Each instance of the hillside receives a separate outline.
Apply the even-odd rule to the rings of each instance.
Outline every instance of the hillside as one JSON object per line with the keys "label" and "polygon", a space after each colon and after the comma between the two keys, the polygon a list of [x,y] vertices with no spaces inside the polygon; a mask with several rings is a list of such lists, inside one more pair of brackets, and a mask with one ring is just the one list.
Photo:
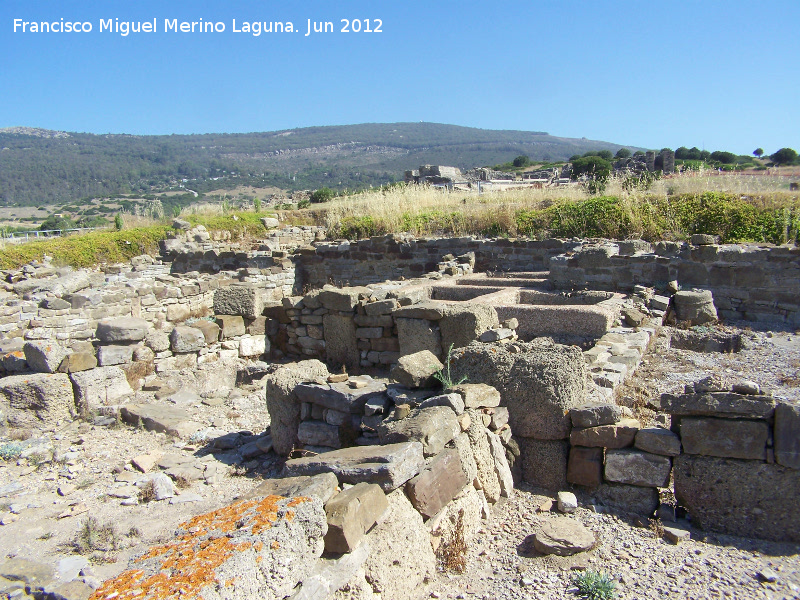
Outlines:
{"label": "hillside", "polygon": [[68,203],[88,197],[106,197],[119,194],[144,194],[177,189],[184,179],[185,186],[200,193],[243,185],[262,187],[272,186],[287,190],[324,187],[361,188],[403,178],[403,171],[424,164],[446,164],[465,168],[503,163],[523,153],[535,160],[564,160],[573,154],[602,149],[616,150],[622,146],[606,142],[556,137],[543,132],[480,129],[432,123],[397,123],[315,127],[264,133],[145,136],[118,134],[101,135],[50,131],[26,127],[0,129],[0,206],[25,206]]}

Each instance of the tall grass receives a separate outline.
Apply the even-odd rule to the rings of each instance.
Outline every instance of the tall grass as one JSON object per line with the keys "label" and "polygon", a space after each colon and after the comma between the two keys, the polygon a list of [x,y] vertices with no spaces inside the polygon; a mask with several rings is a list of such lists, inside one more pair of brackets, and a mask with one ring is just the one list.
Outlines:
{"label": "tall grass", "polygon": [[537,189],[519,188],[478,194],[471,190],[451,191],[423,186],[402,186],[340,198],[305,212],[307,218],[328,228],[331,235],[350,238],[360,238],[394,232],[408,232],[418,235],[447,235],[592,237],[662,239],[683,239],[694,233],[709,233],[722,236],[723,241],[763,241],[777,243],[796,241],[800,211],[800,194],[788,191],[788,181],[775,177],[700,172],[657,180],[646,189],[631,188],[623,178],[611,178],[603,196],[590,196],[581,185]]}

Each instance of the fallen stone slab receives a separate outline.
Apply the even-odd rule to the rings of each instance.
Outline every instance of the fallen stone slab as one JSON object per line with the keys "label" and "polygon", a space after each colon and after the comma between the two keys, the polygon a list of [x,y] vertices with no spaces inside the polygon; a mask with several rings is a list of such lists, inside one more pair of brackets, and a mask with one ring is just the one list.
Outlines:
{"label": "fallen stone slab", "polygon": [[390,375],[393,380],[406,387],[411,388],[417,388],[432,387],[437,383],[433,375],[443,369],[444,365],[433,353],[428,350],[423,350],[416,353],[400,357],[397,364],[391,371]]}
{"label": "fallen stone slab", "polygon": [[265,480],[241,498],[245,499],[258,498],[272,495],[286,497],[313,496],[319,498],[324,505],[335,493],[338,486],[338,480],[333,473],[328,472],[310,476],[289,477],[278,479],[269,479]]}
{"label": "fallen stone slab", "polygon": [[77,413],[72,387],[68,376],[64,374],[35,373],[26,375],[13,375],[0,379],[0,412],[12,426],[19,427],[45,426],[54,428],[58,422],[71,420]]}
{"label": "fallen stone slab", "polygon": [[148,430],[162,432],[181,438],[188,438],[198,431],[204,428],[203,424],[191,420],[191,415],[186,411],[177,407],[152,404],[128,404],[121,408],[121,416],[124,421],[135,426],[141,425]]}
{"label": "fallen stone slab", "polygon": [[381,444],[392,444],[401,442],[416,441],[422,443],[424,456],[434,456],[440,453],[444,448],[461,430],[454,412],[449,407],[439,406],[425,408],[415,409],[406,417],[400,420],[388,419],[381,422],[377,429]]}
{"label": "fallen stone slab", "polygon": [[[294,389],[299,401],[318,405],[341,412],[355,414],[363,414],[366,403],[374,400],[378,400],[385,397],[386,384],[374,380],[369,376],[349,377],[349,381],[329,384],[306,383],[300,384]],[[364,387],[353,387],[362,383]],[[355,382],[352,386],[350,381]]]}
{"label": "fallen stone slab", "polygon": [[494,466],[497,477],[500,484],[501,496],[506,497],[510,496],[514,486],[513,478],[510,466],[506,457],[506,452],[500,437],[492,431],[485,431],[489,441],[491,452],[494,462]]}
{"label": "fallen stone slab", "polygon": [[766,460],[766,446],[769,435],[769,427],[765,421],[757,421],[705,418],[683,418],[680,423],[681,441],[685,453],[719,457],[758,460]]}
{"label": "fallen stone slab", "polygon": [[131,560],[127,570],[103,583],[94,593],[97,598],[130,597],[144,588],[152,598],[198,597],[211,598],[283,598],[292,594],[299,583],[312,572],[316,559],[321,555],[327,526],[321,501],[311,498],[282,498],[271,496],[262,499],[244,500],[214,511],[196,516],[180,526],[175,538],[150,548],[147,552]]}
{"label": "fallen stone slab", "polygon": [[779,465],[756,461],[710,457],[695,455],[683,454],[675,459],[673,473],[676,497],[679,505],[684,506],[692,517],[693,524],[710,531],[745,537],[787,542],[800,542],[800,520],[797,516],[797,499],[800,495],[800,472]]}
{"label": "fallen stone slab", "polygon": [[555,517],[544,522],[534,538],[534,547],[542,554],[554,554],[560,556],[569,556],[589,550],[594,547],[596,540],[593,533],[578,521],[568,517]]}
{"label": "fallen stone slab", "polygon": [[671,461],[669,457],[652,454],[632,449],[615,449],[606,451],[605,466],[605,480],[612,482],[648,487],[664,487],[668,484],[671,467]]}
{"label": "fallen stone slab", "polygon": [[26,361],[31,370],[41,373],[53,373],[57,372],[61,363],[67,355],[70,350],[58,343],[50,341],[37,341],[26,342],[23,349]]}
{"label": "fallen stone slab", "polygon": [[454,449],[447,449],[440,454],[417,476],[411,479],[406,485],[406,492],[412,504],[422,515],[429,518],[434,516],[448,503],[469,483],[462,465],[458,450]]}
{"label": "fallen stone slab", "polygon": [[389,506],[386,497],[380,486],[370,483],[362,482],[337,494],[325,504],[325,509],[328,526],[328,531],[324,539],[326,552],[346,553],[351,552],[356,548],[369,530],[386,510]]}
{"label": "fallen stone slab", "polygon": [[114,404],[128,395],[133,394],[133,390],[128,382],[125,372],[119,366],[107,366],[83,371],[70,373],[69,377],[74,388],[75,396],[75,403],[83,410],[90,410],[99,406]]}
{"label": "fallen stone slab", "polygon": [[287,460],[283,474],[287,476],[315,475],[328,472],[335,474],[340,482],[354,484],[365,482],[378,484],[386,492],[397,488],[419,473],[424,465],[422,444],[418,442],[406,442],[380,446],[366,446],[345,448],[310,457]]}
{"label": "fallen stone slab", "polygon": [[109,343],[126,342],[133,342],[143,340],[150,329],[150,324],[143,319],[130,317],[123,317],[103,320],[99,322],[96,330],[95,335],[101,342]]}

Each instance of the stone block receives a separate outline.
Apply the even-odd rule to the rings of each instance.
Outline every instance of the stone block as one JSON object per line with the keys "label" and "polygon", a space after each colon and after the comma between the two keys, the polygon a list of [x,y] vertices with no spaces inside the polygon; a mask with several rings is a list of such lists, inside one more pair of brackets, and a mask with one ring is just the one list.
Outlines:
{"label": "stone block", "polygon": [[383,301],[372,302],[365,305],[365,311],[368,316],[375,316],[390,315],[398,307],[398,303],[396,299],[381,300]]}
{"label": "stone block", "polygon": [[406,485],[406,491],[412,504],[424,517],[429,518],[434,516],[447,504],[469,483],[461,463],[459,452],[455,449],[446,449],[440,454],[417,476],[411,479]]}
{"label": "stone block", "polygon": [[343,365],[352,370],[358,368],[360,361],[360,355],[357,342],[356,327],[352,316],[327,314],[323,318],[325,349],[325,354],[329,364]]}
{"label": "stone block", "polygon": [[183,322],[191,316],[191,310],[189,306],[185,304],[172,304],[167,307],[166,316],[167,321],[174,322]]}
{"label": "stone block", "polygon": [[100,366],[108,366],[126,364],[132,362],[133,346],[109,345],[107,346],[99,346],[97,354],[97,360]]}
{"label": "stone block", "polygon": [[591,488],[598,488],[603,482],[603,463],[604,453],[603,448],[593,447],[589,448],[576,446],[571,446],[569,453],[569,459],[566,478],[569,483]]}
{"label": "stone block", "polygon": [[515,435],[543,440],[568,438],[570,430],[570,410],[585,402],[587,370],[580,348],[575,346],[569,347],[542,340],[527,343],[523,342],[515,343],[516,352],[511,352],[507,347],[475,343],[454,353],[451,365],[452,377],[457,381],[464,376],[471,384],[483,383],[494,387],[499,393],[504,405],[509,408],[509,423]]}
{"label": "stone block", "polygon": [[400,420],[388,419],[382,422],[378,429],[378,433],[382,444],[392,444],[401,442],[416,441],[422,443],[425,457],[434,456],[440,453],[446,444],[450,442],[461,430],[455,414],[450,408],[442,406],[434,406],[434,407],[415,409],[405,418]]}
{"label": "stone block", "polygon": [[622,407],[615,404],[595,402],[593,403],[588,403],[570,410],[570,415],[573,427],[580,428],[594,427],[613,424],[619,421],[622,417]]}
{"label": "stone block", "polygon": [[72,385],[68,376],[60,373],[52,374],[37,373],[33,374],[7,376],[0,380],[0,413],[13,427],[56,427],[58,423],[71,420],[78,412],[73,394]]}
{"label": "stone block", "polygon": [[134,426],[141,426],[150,431],[163,432],[182,439],[190,438],[196,432],[204,428],[203,424],[191,420],[190,414],[184,409],[173,406],[150,404],[129,404],[122,407],[120,412],[122,420]]}
{"label": "stone block", "polygon": [[379,485],[363,482],[339,493],[326,503],[325,508],[328,526],[328,531],[324,539],[326,552],[343,553],[353,552],[369,530],[388,508],[388,502],[385,495]]}
{"label": "stone block", "polygon": [[424,350],[417,353],[400,357],[396,366],[392,369],[390,374],[393,379],[402,385],[410,388],[431,387],[437,383],[433,375],[445,367],[442,363],[431,351]]}
{"label": "stone block", "polygon": [[489,408],[498,407],[501,401],[501,396],[499,391],[492,386],[484,383],[463,383],[452,388],[452,392],[462,396],[466,408]]}
{"label": "stone block", "polygon": [[775,399],[768,396],[753,396],[721,391],[677,395],[667,394],[662,394],[660,399],[661,411],[674,416],[703,416],[733,418],[767,419],[773,416],[775,407]]}
{"label": "stone block", "polygon": [[407,306],[402,307],[394,311],[392,314],[396,320],[402,318],[415,319],[419,319],[431,321],[438,321],[443,317],[447,309],[446,303],[428,300],[423,301]]}
{"label": "stone block", "polygon": [[331,448],[342,448],[342,441],[340,437],[340,430],[338,426],[331,425],[323,421],[311,420],[307,420],[301,422],[298,428],[297,435],[298,441],[305,446],[323,446]]}
{"label": "stone block", "polygon": [[140,318],[124,317],[103,320],[98,323],[95,335],[101,342],[109,343],[126,342],[135,342],[144,339],[150,328],[148,322]]}
{"label": "stone block", "polygon": [[570,436],[570,443],[575,446],[617,448],[623,448],[633,445],[637,432],[641,426],[638,420],[632,419],[621,419],[618,423],[572,430]]}
{"label": "stone block", "polygon": [[499,324],[497,313],[494,307],[482,304],[456,304],[447,306],[442,317],[439,321],[443,349],[464,347],[479,338],[481,334],[489,329],[497,328]]}
{"label": "stone block", "polygon": [[485,431],[489,442],[491,453],[494,463],[495,473],[500,484],[500,488],[501,496],[506,497],[510,496],[514,486],[513,478],[510,466],[506,457],[505,449],[499,436],[493,432]]}
{"label": "stone block", "polygon": [[330,310],[345,311],[345,312],[352,311],[356,306],[361,296],[368,297],[372,293],[367,287],[354,287],[338,288],[326,285],[319,293],[317,297],[322,306]]}
{"label": "stone block", "polygon": [[289,476],[312,475],[328,472],[334,473],[340,482],[354,484],[362,482],[376,483],[386,492],[396,489],[421,471],[424,466],[422,444],[418,442],[406,442],[381,446],[365,446],[345,448],[310,457],[287,460],[285,464],[284,475]]}
{"label": "stone block", "polygon": [[171,348],[174,353],[185,353],[196,352],[205,347],[205,339],[203,334],[200,330],[193,327],[181,326],[176,326],[170,334],[170,340]]}
{"label": "stone block", "polygon": [[595,499],[603,505],[624,513],[633,513],[648,517],[652,516],[658,506],[659,500],[658,490],[654,488],[612,483],[604,483],[592,493]]}
{"label": "stone block", "polygon": [[70,373],[83,371],[92,369],[98,366],[97,360],[94,354],[87,352],[76,352],[65,357],[60,366],[59,367],[59,372]]}
{"label": "stone block", "polygon": [[205,320],[199,320],[191,324],[191,327],[194,327],[198,329],[202,332],[207,345],[213,344],[219,341],[220,337],[220,326],[216,323]]}
{"label": "stone block", "polygon": [[693,325],[700,325],[717,321],[717,313],[714,305],[711,291],[707,290],[701,290],[697,291],[677,291],[673,297],[677,314],[677,318],[682,321],[688,321]]}
{"label": "stone block", "polygon": [[763,462],[683,454],[675,459],[674,474],[675,494],[679,504],[687,509],[692,518],[693,523],[706,530],[749,538],[757,538],[785,542],[800,542],[800,520],[797,515],[797,499],[800,495],[800,472],[777,465]]}
{"label": "stone block", "polygon": [[90,410],[100,406],[116,404],[121,399],[128,395],[133,393],[124,371],[119,366],[106,366],[84,371],[71,373],[69,377],[72,382],[75,394],[75,402],[80,410]]}
{"label": "stone block", "polygon": [[553,554],[560,556],[569,556],[589,550],[595,546],[596,538],[592,532],[576,520],[566,517],[557,517],[546,520],[534,537],[534,546],[540,553],[548,555]]}
{"label": "stone block", "polygon": [[421,402],[420,407],[422,409],[434,406],[445,406],[451,408],[456,415],[461,415],[465,409],[464,401],[461,395],[456,393],[450,393],[431,397]]}
{"label": "stone block", "polygon": [[605,480],[612,482],[647,487],[664,487],[668,484],[671,467],[671,461],[669,457],[652,454],[632,449],[615,449],[606,451],[605,464]]}
{"label": "stone block", "polygon": [[509,412],[507,407],[498,406],[493,409],[491,416],[490,429],[496,431],[501,429],[507,425],[509,420]]}
{"label": "stone block", "polygon": [[221,329],[221,339],[224,340],[240,336],[245,335],[246,329],[243,317],[239,315],[221,315],[217,314],[215,318]]}
{"label": "stone block", "polygon": [[250,358],[263,356],[265,354],[270,351],[270,345],[265,335],[255,335],[251,336],[245,336],[240,339],[239,344],[239,356],[243,358]]}
{"label": "stone block", "polygon": [[[364,413],[366,404],[373,401],[379,402],[382,407],[385,403],[386,399],[385,395],[386,387],[384,383],[373,380],[369,375],[349,377],[347,381],[327,384],[309,383],[299,384],[294,390],[301,402],[306,402],[345,413],[360,414]],[[350,381],[356,383],[357,387],[351,386]]]}
{"label": "stone block", "polygon": [[443,352],[439,327],[426,319],[395,318],[398,333],[399,349],[401,355],[409,355],[426,349],[438,357],[443,357]]}
{"label": "stone block", "polygon": [[775,461],[780,465],[794,469],[800,469],[800,406],[781,402],[776,407],[774,429],[774,445]]}
{"label": "stone block", "polygon": [[254,319],[262,315],[264,308],[264,299],[262,291],[249,284],[234,284],[227,287],[218,288],[214,293],[213,300],[213,310],[216,315],[236,315],[250,319]]}
{"label": "stone block", "polygon": [[24,344],[23,350],[28,367],[35,372],[44,373],[53,373],[57,372],[60,365],[69,352],[67,348],[58,343],[50,341],[29,341]]}
{"label": "stone block", "polygon": [[756,421],[708,418],[687,418],[682,419],[680,423],[681,442],[685,453],[726,458],[734,458],[758,460],[766,460],[766,447],[769,431],[767,423],[763,421]]}
{"label": "stone block", "polygon": [[312,496],[319,498],[324,504],[335,494],[338,486],[338,481],[334,473],[322,473],[314,476],[304,476],[265,480],[244,495],[243,499],[259,498],[274,495],[285,497]]}
{"label": "stone block", "polygon": [[681,451],[681,443],[680,439],[676,434],[669,430],[657,427],[648,427],[650,428],[641,429],[637,432],[634,445],[637,449],[654,454],[666,456],[678,456]]}

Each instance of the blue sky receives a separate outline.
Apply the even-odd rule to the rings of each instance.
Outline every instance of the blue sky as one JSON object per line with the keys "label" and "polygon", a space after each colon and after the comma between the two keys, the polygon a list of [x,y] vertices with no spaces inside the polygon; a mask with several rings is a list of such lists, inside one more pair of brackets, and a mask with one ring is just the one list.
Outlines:
{"label": "blue sky", "polygon": [[[800,147],[800,1],[612,2],[596,1],[459,2],[406,0],[273,2],[269,1],[2,0],[0,7],[0,127],[23,125],[73,131],[149,134],[268,131],[308,126],[371,122],[430,121],[494,129],[533,130],[651,148],[693,146],[747,153],[760,146],[770,153],[783,146]],[[51,21],[62,19],[92,23],[92,33],[14,33],[14,20]],[[232,32],[232,21],[292,21],[301,33],[252,35]],[[99,31],[100,18],[126,21],[157,20],[158,32],[122,35]],[[165,33],[164,18],[182,21],[222,21],[225,33]],[[342,19],[382,19],[383,33],[339,33]],[[307,20],[334,22],[336,33],[306,35]]]}

